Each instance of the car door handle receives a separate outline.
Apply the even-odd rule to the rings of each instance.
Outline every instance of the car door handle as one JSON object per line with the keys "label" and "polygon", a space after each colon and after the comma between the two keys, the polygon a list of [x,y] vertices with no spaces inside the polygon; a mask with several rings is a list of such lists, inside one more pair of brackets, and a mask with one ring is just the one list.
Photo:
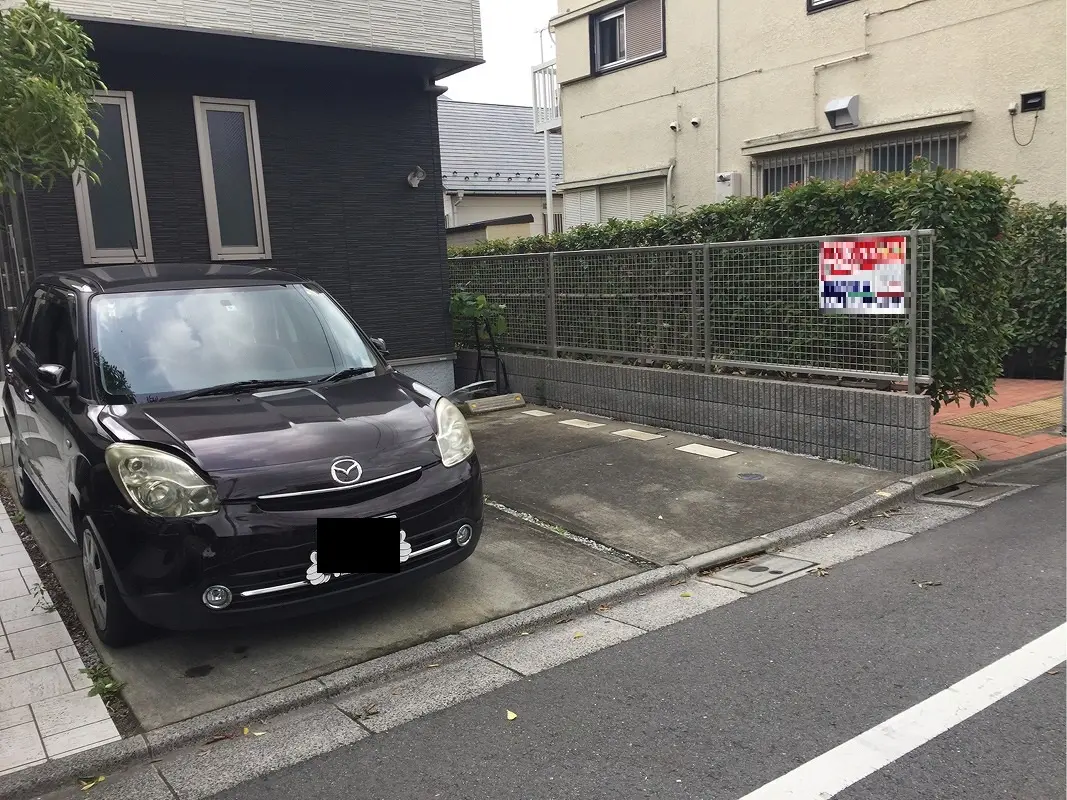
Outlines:
{"label": "car door handle", "polygon": [[14,372],[13,368],[9,365],[5,365],[5,370],[7,375],[10,376],[14,374]]}
{"label": "car door handle", "polygon": [[27,402],[34,403],[36,399],[34,394],[27,388],[24,392],[24,396]]}

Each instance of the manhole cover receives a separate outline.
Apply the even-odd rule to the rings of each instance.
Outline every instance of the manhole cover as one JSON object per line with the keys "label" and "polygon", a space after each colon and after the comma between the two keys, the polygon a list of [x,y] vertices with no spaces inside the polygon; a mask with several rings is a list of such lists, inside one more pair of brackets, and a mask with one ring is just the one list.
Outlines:
{"label": "manhole cover", "polygon": [[741,480],[750,481],[760,481],[764,480],[764,475],[759,473],[739,473],[738,476]]}
{"label": "manhole cover", "polygon": [[923,499],[928,502],[971,507],[982,507],[1011,494],[1018,492],[1028,487],[1024,485],[1012,484],[973,483],[965,482],[931,492],[925,495]]}
{"label": "manhole cover", "polygon": [[816,563],[774,554],[764,554],[746,562],[727,566],[711,574],[713,578],[748,588],[755,588],[813,567]]}

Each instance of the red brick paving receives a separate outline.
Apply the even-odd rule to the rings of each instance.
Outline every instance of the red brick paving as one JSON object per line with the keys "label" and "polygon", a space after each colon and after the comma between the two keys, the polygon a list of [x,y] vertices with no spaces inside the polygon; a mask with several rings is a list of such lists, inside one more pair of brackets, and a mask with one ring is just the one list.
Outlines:
{"label": "red brick paving", "polygon": [[987,406],[979,404],[972,408],[966,400],[957,405],[944,405],[933,418],[931,427],[933,435],[953,442],[978,457],[991,461],[1006,461],[1039,452],[1065,443],[1064,436],[1046,432],[1018,436],[977,429],[950,426],[946,423],[977,412],[1008,408],[1061,395],[1063,391],[1063,383],[1059,381],[1008,379],[1003,378],[997,381],[994,395]]}

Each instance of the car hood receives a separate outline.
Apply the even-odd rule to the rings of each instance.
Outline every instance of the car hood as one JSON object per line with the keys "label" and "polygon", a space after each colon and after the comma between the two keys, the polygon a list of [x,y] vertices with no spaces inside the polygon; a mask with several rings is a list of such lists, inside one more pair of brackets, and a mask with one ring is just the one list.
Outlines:
{"label": "car hood", "polygon": [[433,409],[439,395],[395,372],[331,384],[268,390],[255,393],[102,408],[98,420],[116,440],[162,445],[182,452],[214,480],[223,499],[247,498],[271,493],[305,491],[336,487],[330,468],[334,461],[344,457],[356,459],[362,469],[361,483],[438,462]]}

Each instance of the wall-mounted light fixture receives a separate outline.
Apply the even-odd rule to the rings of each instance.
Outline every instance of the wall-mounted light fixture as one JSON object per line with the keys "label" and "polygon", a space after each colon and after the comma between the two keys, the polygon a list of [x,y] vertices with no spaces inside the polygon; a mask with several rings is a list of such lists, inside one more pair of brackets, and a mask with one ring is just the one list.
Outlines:
{"label": "wall-mounted light fixture", "polygon": [[413,188],[417,188],[426,177],[426,173],[421,166],[416,165],[415,169],[407,175],[407,183]]}
{"label": "wall-mounted light fixture", "polygon": [[858,94],[831,100],[825,108],[825,114],[831,128],[835,130],[858,127],[859,123],[859,116],[858,112],[859,100]]}

